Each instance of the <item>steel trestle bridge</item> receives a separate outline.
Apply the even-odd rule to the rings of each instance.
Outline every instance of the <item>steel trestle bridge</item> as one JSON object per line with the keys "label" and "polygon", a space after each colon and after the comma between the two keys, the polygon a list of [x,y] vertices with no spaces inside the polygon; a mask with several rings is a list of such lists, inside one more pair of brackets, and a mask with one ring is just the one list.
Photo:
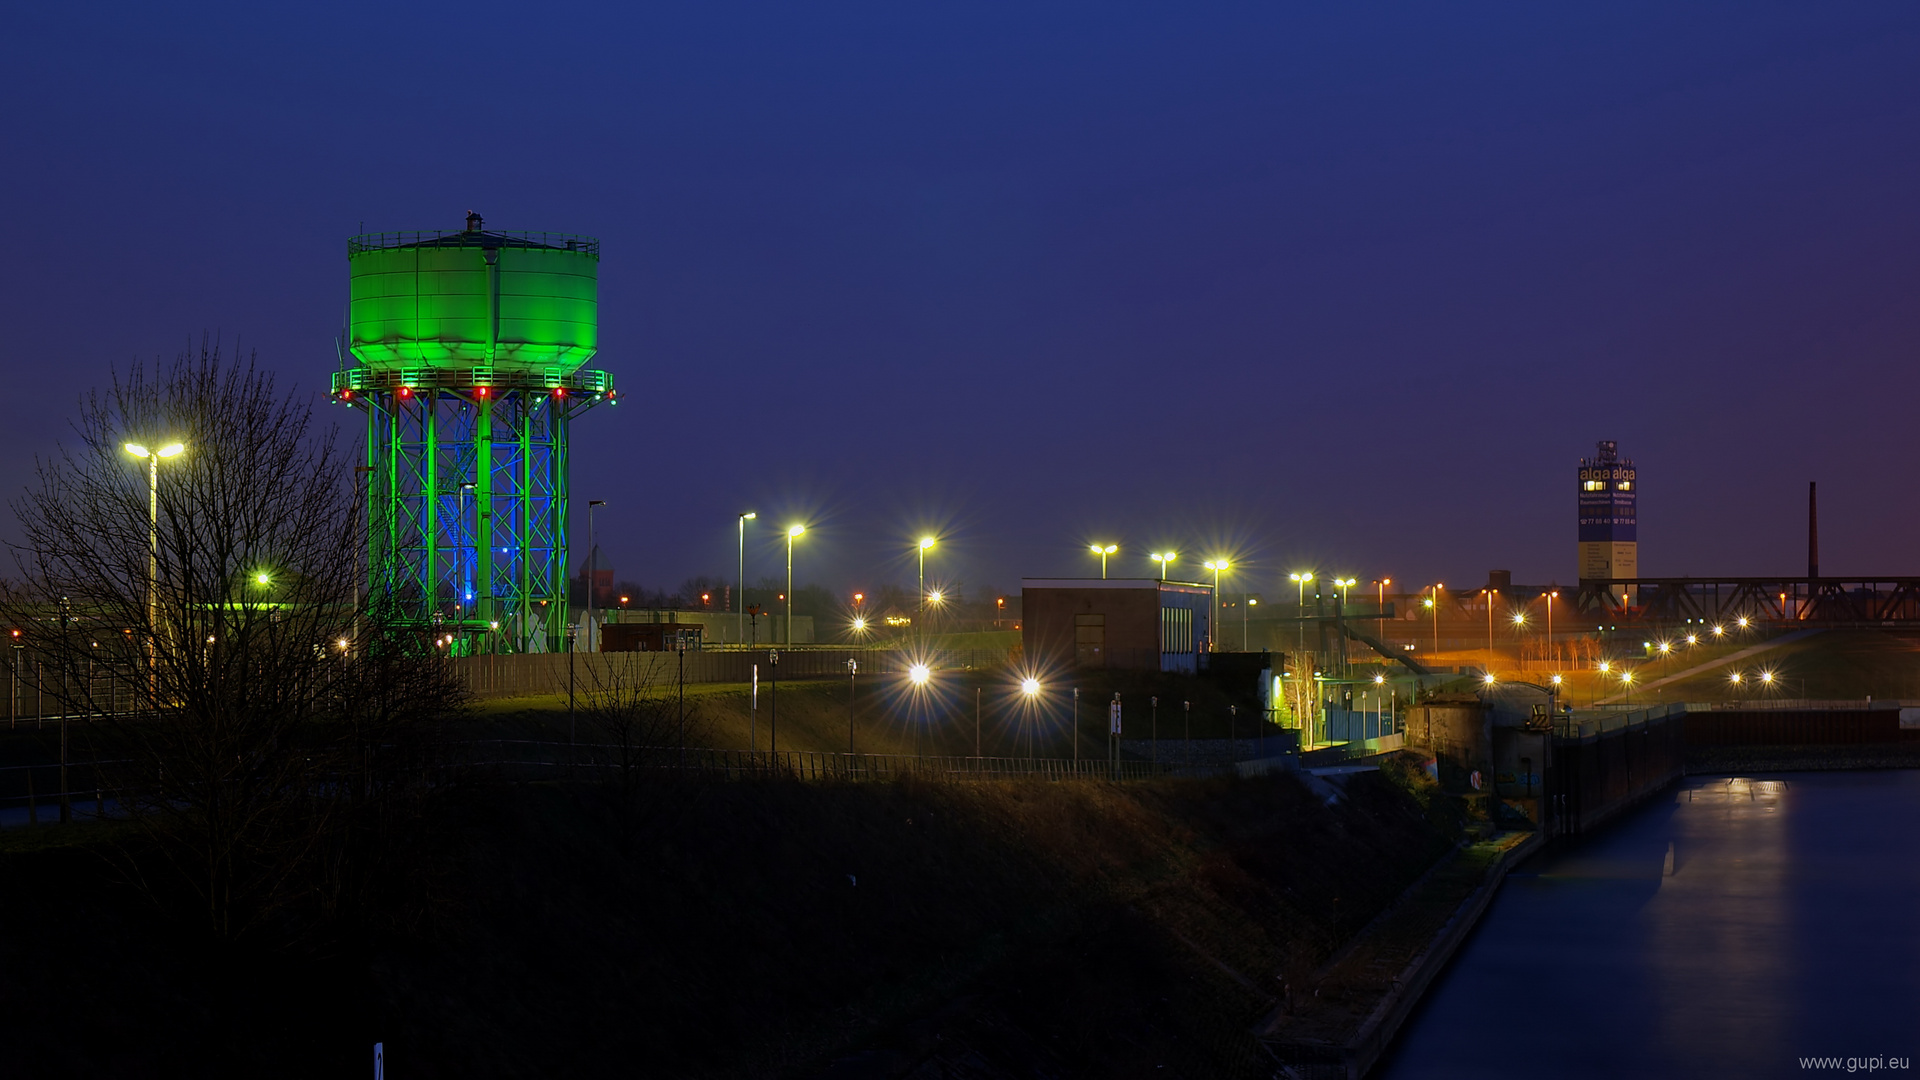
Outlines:
{"label": "steel trestle bridge", "polygon": [[1743,617],[1751,622],[1920,626],[1920,576],[1886,576],[1882,577],[1833,577],[1617,578],[1580,580],[1574,607],[1579,613],[1623,623],[1735,623]]}

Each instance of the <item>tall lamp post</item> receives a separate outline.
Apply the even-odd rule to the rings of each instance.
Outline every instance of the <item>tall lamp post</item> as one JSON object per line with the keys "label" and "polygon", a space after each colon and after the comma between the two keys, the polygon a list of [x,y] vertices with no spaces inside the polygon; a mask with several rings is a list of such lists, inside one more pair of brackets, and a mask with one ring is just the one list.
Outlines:
{"label": "tall lamp post", "polygon": [[157,585],[158,567],[158,513],[157,490],[158,464],[162,458],[173,458],[185,450],[183,443],[176,442],[151,450],[140,444],[129,442],[124,445],[125,451],[133,456],[146,458],[149,468],[149,506],[150,516],[148,593],[147,600],[149,626],[147,630],[150,692],[157,692],[157,641],[159,630]]}
{"label": "tall lamp post", "polygon": [[1219,597],[1219,577],[1220,573],[1229,569],[1229,563],[1227,559],[1206,560],[1202,565],[1214,574],[1214,615],[1209,635],[1209,651],[1217,651],[1213,646],[1218,633]]}
{"label": "tall lamp post", "polygon": [[1440,614],[1439,593],[1444,587],[1443,583],[1437,583],[1430,587],[1431,595],[1426,602],[1426,606],[1433,611],[1433,651],[1438,654],[1438,635]]}
{"label": "tall lamp post", "polygon": [[1159,565],[1158,576],[1161,581],[1166,580],[1167,571],[1176,558],[1177,552],[1168,551],[1151,553],[1151,559]]}
{"label": "tall lamp post", "polygon": [[786,644],[792,646],[793,591],[793,580],[792,561],[793,541],[805,532],[805,525],[795,524],[788,529],[786,535],[787,578],[786,605]]}
{"label": "tall lamp post", "polygon": [[757,512],[745,512],[738,515],[739,553],[738,576],[736,580],[737,604],[738,608],[736,634],[736,640],[745,634],[739,632],[745,630],[744,577],[744,528],[746,521],[757,519]]}
{"label": "tall lamp post", "polygon": [[924,573],[925,552],[935,546],[936,540],[933,536],[924,536],[918,541],[917,548],[918,579],[917,594],[918,616],[916,620],[916,631],[923,631],[926,606],[926,595]]}
{"label": "tall lamp post", "polygon": [[[1304,585],[1314,580],[1316,576],[1314,572],[1289,573],[1289,579],[1297,584],[1296,625],[1297,635],[1295,661],[1297,667],[1304,654]],[[1296,684],[1296,717],[1300,706],[1304,704],[1303,694],[1304,690]]]}
{"label": "tall lamp post", "polygon": [[597,547],[594,537],[594,511],[607,504],[605,500],[588,500],[589,546],[589,564],[586,584],[587,598],[587,652],[598,652],[598,637],[594,624],[594,601],[595,577],[597,570]]}
{"label": "tall lamp post", "polygon": [[1095,544],[1090,546],[1090,551],[1101,559],[1101,576],[1104,581],[1107,577],[1107,558],[1118,550],[1117,545],[1113,544],[1101,545]]}
{"label": "tall lamp post", "polygon": [[1384,626],[1384,588],[1392,583],[1390,578],[1374,579],[1371,583],[1375,585],[1377,590],[1377,607],[1376,611],[1377,635],[1384,644],[1385,639]]}
{"label": "tall lamp post", "polygon": [[1490,674],[1492,669],[1494,642],[1493,633],[1495,604],[1498,593],[1497,589],[1489,588],[1481,590],[1487,599],[1488,621],[1488,647],[1487,670]]}
{"label": "tall lamp post", "polygon": [[1546,609],[1545,638],[1550,660],[1557,663],[1557,652],[1554,648],[1552,634],[1552,619],[1553,601],[1558,595],[1557,591],[1550,591],[1545,595]]}

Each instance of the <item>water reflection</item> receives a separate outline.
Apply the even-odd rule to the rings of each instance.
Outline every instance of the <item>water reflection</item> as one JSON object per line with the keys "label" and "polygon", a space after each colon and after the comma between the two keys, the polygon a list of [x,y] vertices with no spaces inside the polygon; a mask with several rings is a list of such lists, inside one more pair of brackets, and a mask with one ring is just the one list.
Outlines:
{"label": "water reflection", "polygon": [[1697,1059],[1700,1047],[1716,1048],[1702,1066],[1750,1073],[1791,1057],[1786,1043],[1793,996],[1788,951],[1782,947],[1791,937],[1789,899],[1784,883],[1790,860],[1786,819],[1791,810],[1785,782],[1738,779],[1687,785],[1669,821],[1671,854],[1656,897],[1641,912],[1648,925],[1649,989],[1659,1006],[1656,1015],[1673,1061]]}
{"label": "water reflection", "polygon": [[1489,914],[1408,1026],[1380,1075],[1398,1077],[1802,1075],[1801,1055],[1917,1054],[1914,1018],[1920,1013],[1920,920],[1914,920],[1914,898],[1920,895],[1920,772],[1798,774],[1750,781],[1700,778],[1579,845],[1534,861],[1510,877]]}

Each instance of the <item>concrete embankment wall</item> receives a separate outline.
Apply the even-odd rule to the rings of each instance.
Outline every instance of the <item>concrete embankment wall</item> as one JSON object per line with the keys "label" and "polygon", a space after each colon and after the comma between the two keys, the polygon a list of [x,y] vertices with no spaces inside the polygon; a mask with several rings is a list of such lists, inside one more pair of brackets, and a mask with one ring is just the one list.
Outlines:
{"label": "concrete embankment wall", "polygon": [[1902,714],[1920,711],[1901,708],[1899,702],[1880,704],[1864,702],[1853,708],[1789,709],[1731,709],[1689,705],[1686,717],[1686,743],[1693,747],[1858,745],[1903,743],[1920,745],[1920,716],[1902,720]]}
{"label": "concrete embankment wall", "polygon": [[1581,724],[1580,733],[1553,737],[1553,762],[1548,777],[1548,824],[1555,834],[1575,833],[1595,828],[1680,780],[1684,776],[1687,712],[1683,704],[1622,715],[1605,723]]}

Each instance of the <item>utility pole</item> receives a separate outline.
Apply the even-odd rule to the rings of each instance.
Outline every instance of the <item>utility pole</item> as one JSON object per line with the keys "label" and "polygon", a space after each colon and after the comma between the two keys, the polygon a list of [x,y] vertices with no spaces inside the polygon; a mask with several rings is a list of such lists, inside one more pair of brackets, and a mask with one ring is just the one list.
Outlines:
{"label": "utility pole", "polygon": [[770,761],[777,762],[777,664],[779,655],[777,650],[769,650],[769,661],[771,681],[770,724]]}

